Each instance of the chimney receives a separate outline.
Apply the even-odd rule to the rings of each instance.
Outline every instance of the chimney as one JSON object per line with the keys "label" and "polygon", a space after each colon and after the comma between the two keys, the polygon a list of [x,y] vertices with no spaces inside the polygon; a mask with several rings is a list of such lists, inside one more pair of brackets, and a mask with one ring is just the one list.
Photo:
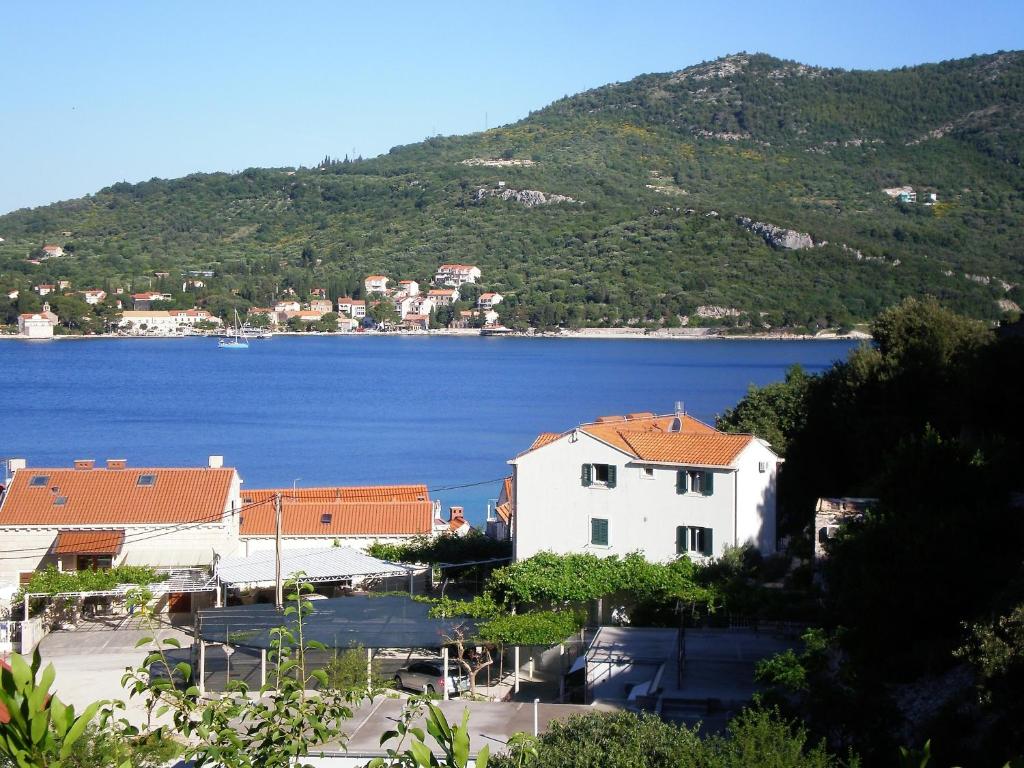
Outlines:
{"label": "chimney", "polygon": [[208,468],[223,468],[224,462],[223,455],[210,455],[208,461]]}
{"label": "chimney", "polygon": [[122,459],[107,459],[106,466],[108,470],[121,470],[126,468],[126,460]]}
{"label": "chimney", "polygon": [[679,416],[684,416],[686,412],[685,411],[685,405],[683,401],[675,401],[675,414]]}
{"label": "chimney", "polygon": [[451,506],[449,513],[449,522],[460,522],[464,521],[464,511],[463,507],[459,506]]}
{"label": "chimney", "polygon": [[16,471],[25,469],[27,466],[27,461],[22,458],[12,458],[7,461],[7,468],[9,473],[12,474]]}
{"label": "chimney", "polygon": [[75,459],[74,462],[74,468],[77,470],[93,470],[95,463],[95,461],[91,459]]}

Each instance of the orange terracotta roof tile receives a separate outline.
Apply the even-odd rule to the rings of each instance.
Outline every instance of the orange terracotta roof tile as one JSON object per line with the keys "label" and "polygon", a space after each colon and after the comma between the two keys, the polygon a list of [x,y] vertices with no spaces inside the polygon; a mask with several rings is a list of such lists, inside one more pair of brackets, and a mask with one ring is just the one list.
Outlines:
{"label": "orange terracotta roof tile", "polygon": [[563,433],[550,432],[540,433],[528,450],[529,451],[535,450],[556,440],[561,437]]}
{"label": "orange terracotta roof tile", "polygon": [[[718,434],[717,430],[705,423],[688,415],[678,416],[674,414],[659,416],[646,412],[626,415],[612,415],[599,417],[592,423],[580,425],[580,430],[627,453],[633,452],[628,442],[624,438],[623,434],[644,433],[669,434],[676,419],[680,418],[679,432],[685,434]],[[557,439],[564,433],[547,432],[538,436],[530,447],[518,455],[523,455],[544,446]]]}
{"label": "orange terracotta roof tile", "polygon": [[64,530],[58,531],[54,553],[58,555],[71,554],[108,555],[114,556],[119,553],[124,543],[125,533],[124,529],[94,530]]}
{"label": "orange terracotta roof tile", "polygon": [[344,487],[320,487],[265,489],[245,489],[242,493],[243,503],[271,501],[279,492],[284,500],[319,501],[382,501],[399,502],[430,501],[426,484],[410,484],[405,485],[356,486]]}
{"label": "orange terracotta roof tile", "polygon": [[628,445],[632,454],[641,460],[656,462],[686,465],[730,467],[740,453],[745,448],[755,439],[752,435],[719,433],[680,433],[626,432],[621,435]]}
{"label": "orange terracotta roof tile", "polygon": [[[228,468],[148,468],[79,470],[59,468],[33,468],[17,470],[0,508],[0,525],[108,525],[219,522],[228,503],[235,470]],[[142,475],[153,476],[152,484],[138,484]]]}
{"label": "orange terracotta roof tile", "polygon": [[[432,504],[428,501],[407,501],[399,502],[377,501],[352,502],[344,501],[283,501],[282,506],[282,536],[336,536],[351,535],[372,536],[429,534],[432,529]],[[275,536],[275,511],[272,501],[265,501],[243,510],[240,525],[240,536]]]}
{"label": "orange terracotta roof tile", "polygon": [[502,504],[498,504],[495,509],[498,516],[506,523],[510,522],[512,515],[512,506],[510,501]]}

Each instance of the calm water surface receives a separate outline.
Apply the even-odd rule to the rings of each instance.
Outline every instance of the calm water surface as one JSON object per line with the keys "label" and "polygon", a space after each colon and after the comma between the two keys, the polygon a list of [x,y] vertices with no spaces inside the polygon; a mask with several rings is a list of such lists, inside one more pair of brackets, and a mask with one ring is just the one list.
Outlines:
{"label": "calm water surface", "polygon": [[495,480],[472,487],[433,492],[446,504],[463,504],[471,521],[481,522],[487,501],[497,495],[499,479],[509,471],[505,461],[528,446],[540,431],[560,431],[599,415],[652,410],[664,414],[682,399],[688,412],[707,421],[737,401],[750,385],[779,381],[792,363],[816,372],[847,355],[851,342],[586,340],[359,336],[342,338],[284,337],[254,342],[247,351],[218,350],[214,339],[67,340],[42,343],[0,342],[0,392],[5,408],[0,437],[0,456],[26,457],[30,466],[65,466],[76,458],[126,458],[131,466],[204,465],[209,454],[224,454],[226,465],[236,467],[248,487],[421,482],[435,489]]}

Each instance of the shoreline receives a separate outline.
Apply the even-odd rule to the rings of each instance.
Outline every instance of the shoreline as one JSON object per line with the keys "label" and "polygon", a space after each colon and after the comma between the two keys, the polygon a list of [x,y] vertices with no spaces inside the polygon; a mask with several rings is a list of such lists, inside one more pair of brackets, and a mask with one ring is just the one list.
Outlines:
{"label": "shoreline", "polygon": [[[274,336],[309,338],[421,337],[480,338],[616,340],[673,341],[840,341],[871,341],[870,334],[860,331],[854,331],[848,334],[820,333],[813,336],[787,333],[731,334],[718,333],[711,329],[693,329],[688,332],[670,332],[662,330],[650,332],[629,328],[594,328],[548,333],[520,333],[516,332],[485,334],[475,329],[443,329],[427,331],[413,331],[312,333],[291,331],[273,332]],[[47,339],[31,339],[14,334],[0,334],[0,341],[42,342],[72,340],[150,340],[215,339],[219,336],[190,335],[186,336],[101,334],[87,335],[57,335]]]}

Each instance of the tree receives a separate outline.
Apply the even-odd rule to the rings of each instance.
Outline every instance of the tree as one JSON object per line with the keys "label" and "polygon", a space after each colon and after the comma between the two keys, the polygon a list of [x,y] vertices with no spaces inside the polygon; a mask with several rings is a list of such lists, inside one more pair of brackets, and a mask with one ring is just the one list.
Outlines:
{"label": "tree", "polygon": [[400,319],[393,302],[388,297],[378,297],[369,307],[367,313],[374,321],[377,325],[386,326],[397,324]]}
{"label": "tree", "polygon": [[784,382],[770,384],[759,388],[751,385],[745,397],[733,409],[728,409],[716,419],[716,427],[723,431],[732,432],[751,433],[767,441],[780,456],[784,456],[789,439],[802,426],[805,412],[805,400],[810,379],[799,365],[795,365],[787,371]]}

